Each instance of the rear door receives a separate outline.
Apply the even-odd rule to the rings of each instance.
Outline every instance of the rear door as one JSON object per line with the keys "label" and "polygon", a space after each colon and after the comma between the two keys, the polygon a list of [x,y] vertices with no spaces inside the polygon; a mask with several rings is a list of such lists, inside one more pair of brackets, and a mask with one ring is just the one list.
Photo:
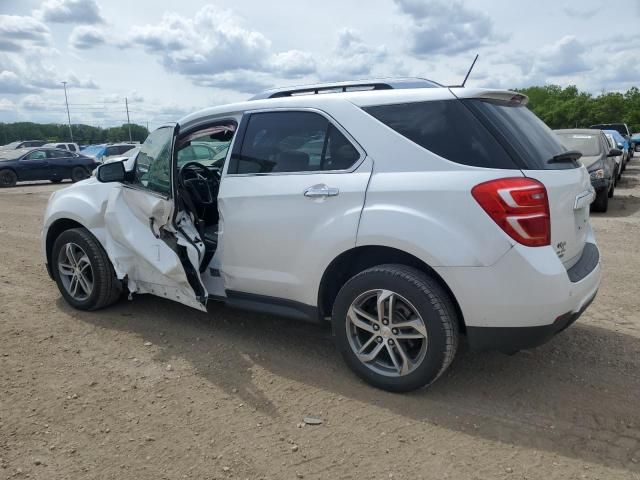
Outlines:
{"label": "rear door", "polygon": [[173,146],[178,127],[167,126],[159,129],[150,134],[137,157],[132,178],[113,191],[108,200],[105,213],[106,228],[109,234],[106,246],[117,272],[127,277],[130,292],[149,293],[176,301],[204,311],[208,295],[201,281],[197,270],[204,251],[204,245],[194,242],[197,232],[188,218],[178,219],[179,228],[174,227],[174,205],[175,191],[173,187],[175,166],[173,158]]}
{"label": "rear door", "polygon": [[64,150],[54,149],[46,151],[49,164],[50,179],[63,179],[71,177],[71,170],[73,158],[72,154]]}
{"label": "rear door", "polygon": [[336,253],[355,246],[358,223],[373,165],[359,145],[334,121],[322,112],[307,110],[255,111],[244,116],[222,181],[218,198],[221,241],[218,248],[227,295],[236,292],[293,300],[310,305],[317,305],[317,282],[323,270]]}
{"label": "rear door", "polygon": [[578,261],[591,230],[589,224],[589,206],[594,197],[587,169],[572,161],[553,162],[552,157],[566,151],[552,131],[526,107],[526,97],[508,92],[507,97],[466,99],[462,100],[483,122],[501,142],[513,158],[519,164],[524,175],[536,179],[544,184],[548,192],[551,222],[551,244],[567,269]]}

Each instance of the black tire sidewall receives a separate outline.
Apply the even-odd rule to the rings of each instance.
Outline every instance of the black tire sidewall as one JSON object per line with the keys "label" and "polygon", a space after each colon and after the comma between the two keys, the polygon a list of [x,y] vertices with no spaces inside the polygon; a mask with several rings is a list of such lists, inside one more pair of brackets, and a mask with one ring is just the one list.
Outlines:
{"label": "black tire sidewall", "polygon": [[603,189],[596,192],[596,198],[592,205],[592,211],[597,212],[603,213],[607,211],[608,207],[608,202],[609,198],[607,189]]}
{"label": "black tire sidewall", "polygon": [[[376,387],[391,391],[402,392],[413,390],[431,383],[441,374],[446,359],[447,337],[443,322],[455,320],[452,316],[455,312],[449,311],[448,298],[442,298],[443,291],[430,290],[437,300],[437,306],[432,303],[430,297],[414,284],[399,276],[375,270],[364,272],[348,281],[340,291],[334,305],[332,318],[333,334],[337,347],[347,363],[357,375]],[[426,325],[428,339],[427,352],[420,366],[409,374],[401,377],[388,377],[374,372],[360,362],[350,346],[346,331],[347,311],[354,299],[363,292],[376,289],[389,289],[407,299],[417,309]],[[425,276],[420,272],[415,270],[414,276]],[[449,320],[443,319],[443,311],[446,318],[448,315]]]}
{"label": "black tire sidewall", "polygon": [[[99,268],[99,263],[104,261],[96,250],[101,247],[95,239],[89,235],[83,235],[79,233],[78,229],[72,229],[64,232],[58,236],[54,243],[51,254],[51,269],[54,278],[63,297],[69,304],[75,308],[83,310],[92,310],[98,305],[103,285],[108,280],[101,277],[100,272],[109,271],[109,269]],[[61,280],[58,268],[58,257],[60,249],[67,243],[74,243],[84,250],[88,257],[92,267],[94,285],[91,293],[88,298],[82,301],[73,298],[66,290]]]}
{"label": "black tire sidewall", "polygon": [[0,169],[0,177],[1,179],[3,175],[10,175],[12,179],[9,183],[5,184],[5,183],[0,182],[0,188],[5,187],[12,187],[16,185],[17,181],[17,175],[13,170],[9,169]]}
{"label": "black tire sidewall", "polygon": [[[71,177],[71,179],[74,183],[89,178],[90,174],[86,168],[79,166],[72,168]],[[83,172],[82,176],[80,177],[75,173],[80,171]]]}

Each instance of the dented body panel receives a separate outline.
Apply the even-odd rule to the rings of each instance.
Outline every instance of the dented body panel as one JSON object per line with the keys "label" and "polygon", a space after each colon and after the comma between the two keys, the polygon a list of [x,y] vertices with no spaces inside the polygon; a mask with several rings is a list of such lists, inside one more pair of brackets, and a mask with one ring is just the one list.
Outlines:
{"label": "dented body panel", "polygon": [[[176,251],[178,245],[185,248],[190,260],[197,262],[201,254],[196,246],[184,239],[180,232],[176,232],[170,222],[173,211],[172,202],[166,198],[116,183],[100,183],[94,177],[56,192],[52,195],[47,208],[43,230],[43,251],[48,252],[47,246],[48,230],[59,220],[73,220],[89,230],[101,243],[113,265],[117,278],[126,281],[130,293],[148,293],[179,302],[200,310],[206,310],[202,300],[197,298],[188,280],[184,268]],[[50,258],[45,258],[46,263],[50,262]]]}

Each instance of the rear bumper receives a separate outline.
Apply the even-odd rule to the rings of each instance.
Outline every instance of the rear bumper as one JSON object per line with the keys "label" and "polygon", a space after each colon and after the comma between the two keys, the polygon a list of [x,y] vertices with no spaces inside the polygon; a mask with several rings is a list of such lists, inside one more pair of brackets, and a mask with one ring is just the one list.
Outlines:
{"label": "rear bumper", "polygon": [[573,324],[597,296],[593,295],[577,312],[569,312],[558,317],[552,324],[540,326],[526,327],[467,327],[467,339],[472,350],[476,351],[495,350],[509,354],[520,350],[532,348],[542,345],[553,337]]}
{"label": "rear bumper", "polygon": [[495,265],[488,267],[435,268],[452,291],[460,307],[464,320],[470,347],[474,350],[498,350],[510,352],[539,345],[567,327],[579,317],[593,300],[600,285],[601,275],[599,252],[591,234],[580,259],[573,267],[567,270],[552,247],[532,248],[516,245]]}

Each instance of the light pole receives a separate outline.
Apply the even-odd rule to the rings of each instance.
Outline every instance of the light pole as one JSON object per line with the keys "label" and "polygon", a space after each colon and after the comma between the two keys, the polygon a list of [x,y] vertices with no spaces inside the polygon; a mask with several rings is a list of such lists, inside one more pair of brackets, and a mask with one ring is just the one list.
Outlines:
{"label": "light pole", "polygon": [[66,86],[67,83],[68,82],[65,81],[61,82],[63,85],[65,96],[65,100],[68,119],[68,123],[70,134],[72,144],[74,142],[73,137],[72,129],[70,119],[70,115],[68,101]]}

